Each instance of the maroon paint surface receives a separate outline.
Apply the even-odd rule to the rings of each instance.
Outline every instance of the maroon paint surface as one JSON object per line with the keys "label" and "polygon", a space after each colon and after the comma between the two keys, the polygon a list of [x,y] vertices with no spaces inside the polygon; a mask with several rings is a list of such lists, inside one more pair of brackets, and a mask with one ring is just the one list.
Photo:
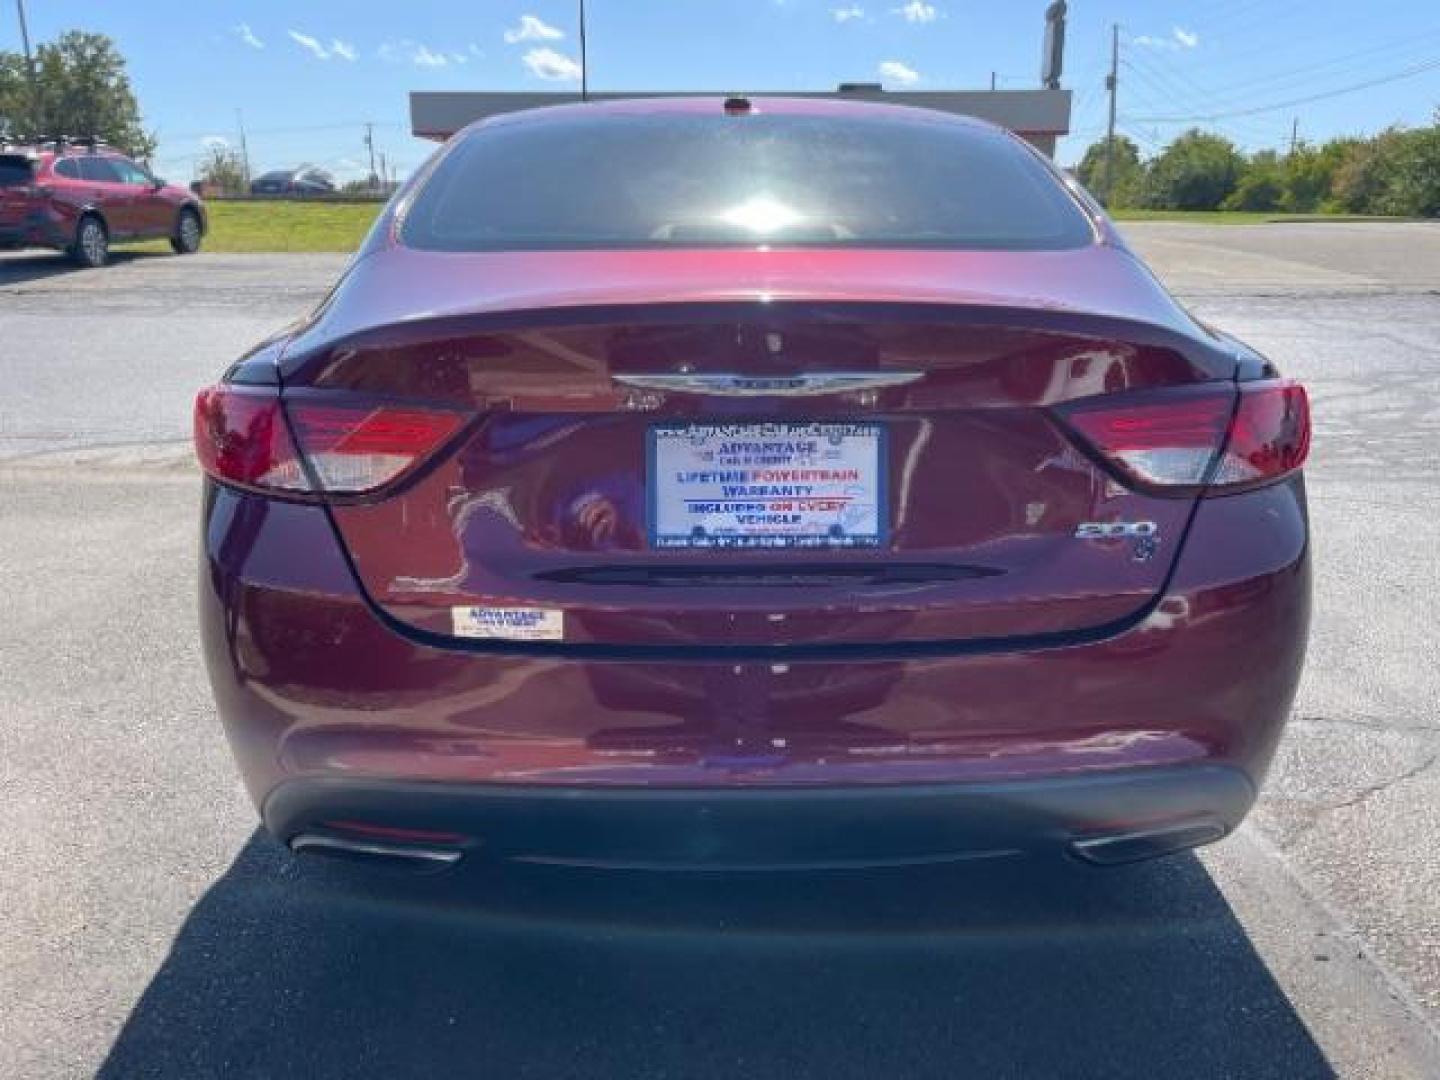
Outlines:
{"label": "maroon paint surface", "polygon": [[[332,295],[310,319],[252,354],[253,369],[275,372],[287,403],[333,399],[417,402],[465,413],[467,426],[431,463],[380,496],[315,507],[208,487],[200,609],[208,664],[225,727],[257,802],[286,780],[322,777],[516,784],[693,787],[875,785],[1049,778],[1204,763],[1230,764],[1258,783],[1278,741],[1300,673],[1310,610],[1304,485],[1299,479],[1225,498],[1162,497],[1131,492],[1066,436],[1053,407],[1097,394],[1228,393],[1259,358],[1193,322],[1099,218],[1094,245],[1062,252],[738,250],[467,254],[408,251],[393,235],[401,193]],[[880,551],[656,552],[647,545],[645,431],[658,421],[864,418],[886,426],[889,537]],[[616,375],[809,374],[915,372],[911,382],[868,394],[732,399],[627,387]],[[448,637],[451,606],[532,603],[566,611],[566,643],[505,653]],[[1160,544],[1143,556],[1131,540],[1080,541],[1076,526],[1093,522],[1154,521]],[[805,102],[770,107],[841,110],[858,106]],[[692,109],[700,103],[588,107]]]}

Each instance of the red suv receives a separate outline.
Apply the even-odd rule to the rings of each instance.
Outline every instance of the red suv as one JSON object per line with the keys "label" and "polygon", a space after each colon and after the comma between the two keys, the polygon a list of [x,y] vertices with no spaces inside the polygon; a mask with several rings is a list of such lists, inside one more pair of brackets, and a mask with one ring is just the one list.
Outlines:
{"label": "red suv", "polygon": [[97,267],[105,264],[112,241],[167,238],[177,254],[198,251],[207,226],[202,202],[186,188],[166,184],[134,161],[100,144],[51,143],[36,147],[7,148],[0,152],[0,248],[47,247],[67,252],[82,266]]}

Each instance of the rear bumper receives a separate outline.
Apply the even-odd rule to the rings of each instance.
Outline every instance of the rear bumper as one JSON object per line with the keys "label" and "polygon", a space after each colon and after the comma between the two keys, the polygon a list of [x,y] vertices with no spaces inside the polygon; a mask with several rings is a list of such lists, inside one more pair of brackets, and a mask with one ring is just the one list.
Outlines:
{"label": "rear bumper", "polygon": [[69,244],[70,238],[61,221],[47,211],[34,211],[26,215],[23,219],[0,224],[0,248],[43,247],[61,249]]}
{"label": "rear bumper", "polygon": [[[827,862],[904,860],[1055,844],[1135,824],[1204,819],[1228,830],[1242,817],[1273,756],[1301,673],[1309,615],[1309,562],[1303,485],[1299,481],[1202,503],[1165,593],[1138,623],[1112,637],[1024,648],[784,662],[486,654],[419,643],[384,624],[362,595],[323,510],[207,487],[200,623],[218,709],[247,785],[271,830],[284,837],[338,815],[421,829],[450,820],[494,850],[513,842],[574,861],[603,860],[609,844],[623,861],[681,861],[699,854],[720,862]],[[768,837],[769,827],[794,823],[817,859]],[[748,838],[726,848],[710,829],[716,821],[737,826],[720,832]],[[630,842],[669,832],[650,857]],[[857,853],[838,843],[851,835],[864,841]]]}
{"label": "rear bumper", "polygon": [[[1032,853],[1078,853],[1103,864],[1159,853],[1134,838],[1184,836],[1179,848],[1220,838],[1240,823],[1253,801],[1256,789],[1240,769],[1212,765],[1093,776],[997,783],[827,788],[711,789],[623,789],[432,784],[323,778],[285,782],[266,799],[262,813],[267,828],[281,838],[358,835],[330,823],[424,824],[426,829],[456,834],[439,848],[493,857],[606,868],[744,870],[841,868],[950,862]],[[1091,846],[1116,837],[1132,838],[1128,845],[1105,849]]]}

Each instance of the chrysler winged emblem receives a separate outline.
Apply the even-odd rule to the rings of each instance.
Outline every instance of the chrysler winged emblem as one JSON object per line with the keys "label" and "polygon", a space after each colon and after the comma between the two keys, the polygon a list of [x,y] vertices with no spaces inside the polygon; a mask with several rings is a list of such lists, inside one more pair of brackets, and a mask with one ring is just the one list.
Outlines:
{"label": "chrysler winged emblem", "polygon": [[923,372],[856,373],[828,372],[785,375],[711,374],[616,374],[612,376],[615,381],[630,387],[671,392],[730,397],[793,397],[826,395],[906,385],[922,378]]}

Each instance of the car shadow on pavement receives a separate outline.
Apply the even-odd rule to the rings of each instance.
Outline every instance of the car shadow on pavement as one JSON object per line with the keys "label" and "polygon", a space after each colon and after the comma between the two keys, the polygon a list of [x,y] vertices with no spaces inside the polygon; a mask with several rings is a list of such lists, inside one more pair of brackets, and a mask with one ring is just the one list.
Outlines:
{"label": "car shadow on pavement", "polygon": [[1199,862],[1191,856],[1101,873],[1020,863],[809,875],[673,875],[483,866],[446,878],[406,878],[349,866],[298,861],[258,833],[189,916],[165,962],[130,1015],[100,1073],[100,1077],[329,1076],[911,1077],[1086,1076],[1182,1077],[1335,1075]]}
{"label": "car shadow on pavement", "polygon": [[83,268],[61,252],[0,252],[0,288],[44,280],[81,272],[98,273],[134,262],[167,257],[167,252],[111,250],[107,266],[96,269]]}

